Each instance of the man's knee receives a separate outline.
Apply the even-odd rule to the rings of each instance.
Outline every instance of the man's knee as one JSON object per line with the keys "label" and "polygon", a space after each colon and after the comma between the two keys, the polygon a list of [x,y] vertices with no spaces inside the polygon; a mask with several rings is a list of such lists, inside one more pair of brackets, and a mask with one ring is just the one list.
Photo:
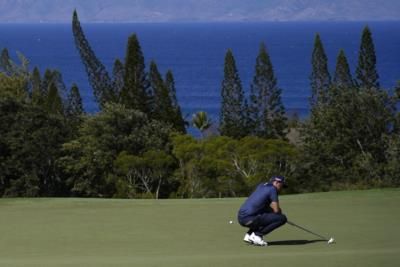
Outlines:
{"label": "man's knee", "polygon": [[280,214],[280,221],[282,225],[286,223],[287,222],[287,218],[286,215],[282,214]]}

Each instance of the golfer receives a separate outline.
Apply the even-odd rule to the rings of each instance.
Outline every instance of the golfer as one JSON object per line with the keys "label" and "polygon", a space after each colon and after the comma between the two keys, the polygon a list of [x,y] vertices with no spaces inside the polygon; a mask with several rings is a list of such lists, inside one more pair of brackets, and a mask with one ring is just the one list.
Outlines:
{"label": "golfer", "polygon": [[277,228],[283,225],[287,222],[287,217],[283,214],[279,205],[278,194],[285,185],[286,188],[285,179],[283,176],[273,176],[269,182],[258,185],[254,192],[251,194],[240,208],[238,214],[238,221],[243,226],[249,228],[248,232],[244,235],[244,241],[248,243],[260,246],[266,246],[267,242],[263,240],[263,236],[266,235]]}

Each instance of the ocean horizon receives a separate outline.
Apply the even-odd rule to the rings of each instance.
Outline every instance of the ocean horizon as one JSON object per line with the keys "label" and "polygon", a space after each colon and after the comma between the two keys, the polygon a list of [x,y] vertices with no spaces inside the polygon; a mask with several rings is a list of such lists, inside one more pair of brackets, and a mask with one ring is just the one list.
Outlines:
{"label": "ocean horizon", "polygon": [[[310,95],[309,76],[311,72],[311,56],[315,34],[320,33],[328,59],[330,72],[333,77],[337,55],[340,49],[344,49],[354,78],[362,30],[367,24],[372,31],[377,57],[377,65],[381,87],[391,90],[400,78],[400,21],[391,22],[269,22],[219,23],[80,23],[92,48],[111,76],[113,62],[118,58],[123,60],[125,55],[127,40],[130,35],[136,33],[142,47],[147,69],[151,60],[156,62],[163,76],[168,69],[172,70],[176,84],[178,101],[186,118],[190,119],[193,113],[201,110],[207,112],[214,121],[218,121],[220,102],[220,94],[225,54],[228,48],[233,51],[244,91],[248,92],[254,73],[255,62],[260,44],[264,42],[270,55],[279,86],[282,90],[282,98],[288,114],[296,113],[303,117],[307,116],[309,109],[308,99]],[[70,24],[13,24],[0,24],[0,49],[7,48],[12,58],[17,60],[16,51],[22,52],[29,60],[31,69],[38,65],[42,75],[46,68],[57,69],[62,73],[65,84],[69,89],[75,82],[80,89],[86,112],[94,112],[98,110],[85,70],[75,46]]]}

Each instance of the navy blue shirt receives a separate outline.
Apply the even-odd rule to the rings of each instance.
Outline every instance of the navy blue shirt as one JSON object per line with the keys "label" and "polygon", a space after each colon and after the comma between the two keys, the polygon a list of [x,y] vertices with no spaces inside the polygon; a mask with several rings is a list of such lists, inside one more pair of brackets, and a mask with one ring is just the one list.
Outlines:
{"label": "navy blue shirt", "polygon": [[252,216],[271,211],[270,206],[271,202],[279,202],[277,189],[270,183],[264,183],[259,185],[258,185],[254,192],[252,193],[240,208],[238,214],[239,218],[243,218],[248,216]]}

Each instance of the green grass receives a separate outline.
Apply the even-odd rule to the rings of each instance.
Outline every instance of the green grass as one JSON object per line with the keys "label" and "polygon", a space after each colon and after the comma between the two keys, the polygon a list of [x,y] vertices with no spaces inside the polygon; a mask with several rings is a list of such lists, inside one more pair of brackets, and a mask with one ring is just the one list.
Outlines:
{"label": "green grass", "polygon": [[[377,190],[337,192],[281,196],[281,205],[288,218],[296,223],[328,237],[333,236],[338,243],[329,246],[324,242],[318,242],[294,245],[287,241],[282,244],[265,247],[256,247],[245,244],[242,240],[245,230],[236,221],[236,213],[243,199],[159,200],[113,200],[91,199],[0,199],[0,266],[161,266],[230,266],[294,266],[298,267],[307,266],[398,266],[400,261],[400,189]],[[268,242],[295,240],[315,240],[314,236],[286,224],[265,238]],[[233,220],[235,224],[229,224],[229,220]]]}

